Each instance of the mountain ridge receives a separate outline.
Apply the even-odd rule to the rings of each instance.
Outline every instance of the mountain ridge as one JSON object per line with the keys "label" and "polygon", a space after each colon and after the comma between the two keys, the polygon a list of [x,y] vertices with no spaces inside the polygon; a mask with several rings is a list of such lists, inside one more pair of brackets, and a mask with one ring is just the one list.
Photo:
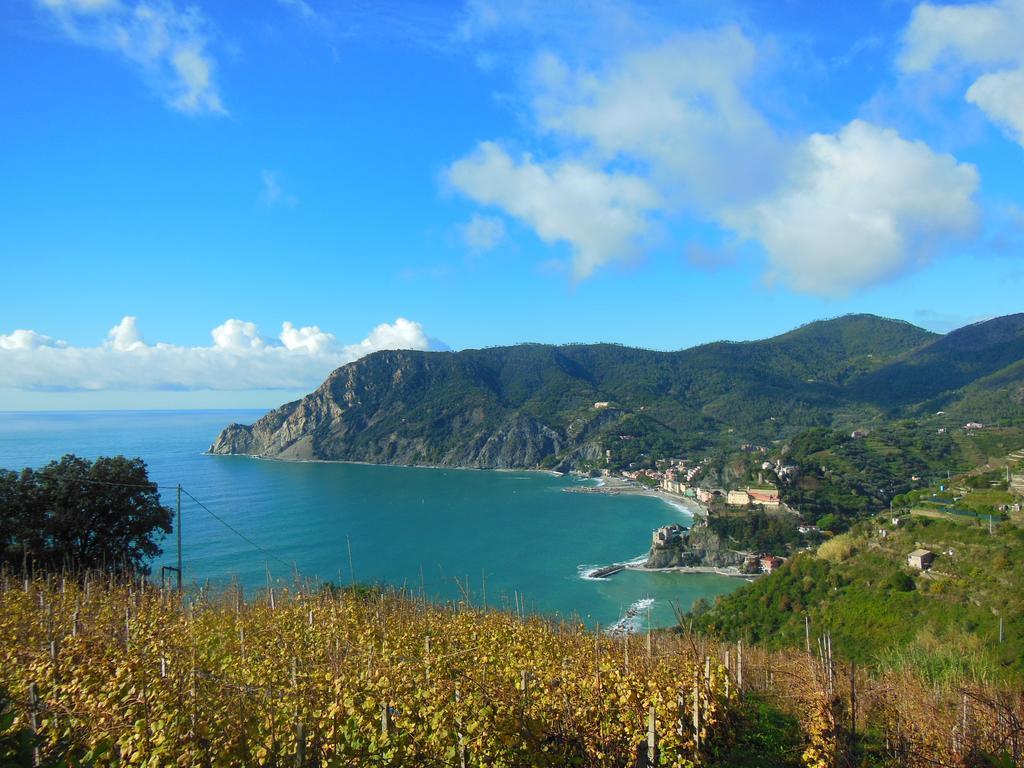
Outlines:
{"label": "mountain ridge", "polygon": [[[870,423],[944,396],[952,402],[974,381],[999,381],[999,373],[1024,358],[1024,315],[999,318],[942,336],[903,321],[858,314],[814,322],[766,340],[712,343],[668,353],[609,344],[521,345],[435,352],[392,350],[377,352],[334,370],[311,394],[273,410],[252,425],[230,424],[215,441],[210,452],[302,460],[311,459],[492,468],[590,468],[605,463],[609,453],[617,463],[643,453],[680,454],[727,442],[780,440],[809,427]],[[958,359],[965,348],[973,350],[966,363]],[[915,400],[915,387],[925,394]],[[993,397],[988,389],[980,399]]]}

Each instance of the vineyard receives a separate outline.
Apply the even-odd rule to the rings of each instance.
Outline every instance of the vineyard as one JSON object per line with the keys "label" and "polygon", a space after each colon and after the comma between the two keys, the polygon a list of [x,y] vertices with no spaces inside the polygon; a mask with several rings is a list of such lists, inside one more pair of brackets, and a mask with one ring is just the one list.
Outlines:
{"label": "vineyard", "polygon": [[0,764],[130,766],[676,766],[725,765],[751,736],[746,713],[754,701],[767,701],[792,718],[795,744],[782,763],[743,762],[748,765],[1012,765],[1022,757],[1024,704],[1020,691],[976,686],[927,686],[915,677],[893,673],[879,680],[834,659],[827,636],[808,643],[808,652],[769,653],[672,633],[618,637],[586,631],[582,626],[455,604],[438,605],[401,593],[306,588],[274,589],[246,601],[239,590],[179,595],[134,581],[106,577],[17,579],[0,577]]}

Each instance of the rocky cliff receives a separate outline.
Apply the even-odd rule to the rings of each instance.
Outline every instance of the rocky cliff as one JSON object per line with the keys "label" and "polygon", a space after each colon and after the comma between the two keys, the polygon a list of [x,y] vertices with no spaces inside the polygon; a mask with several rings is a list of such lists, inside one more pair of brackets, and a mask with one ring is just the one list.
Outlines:
{"label": "rocky cliff", "polygon": [[290,460],[333,460],[412,465],[432,465],[483,468],[535,468],[547,459],[547,466],[567,470],[602,455],[596,437],[601,425],[620,416],[592,410],[582,398],[578,417],[566,423],[548,420],[508,402],[499,383],[486,371],[453,353],[381,352],[337,369],[314,393],[268,413],[252,425],[230,424],[209,447],[212,453],[249,455]]}

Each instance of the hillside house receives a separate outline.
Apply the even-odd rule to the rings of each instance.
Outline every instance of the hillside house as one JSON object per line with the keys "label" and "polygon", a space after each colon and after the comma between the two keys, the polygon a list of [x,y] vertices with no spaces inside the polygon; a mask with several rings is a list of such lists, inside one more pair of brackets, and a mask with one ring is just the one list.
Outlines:
{"label": "hillside house", "polygon": [[933,552],[923,549],[916,549],[908,555],[908,565],[913,568],[924,571],[930,569],[933,562],[936,556]]}
{"label": "hillside house", "polygon": [[731,506],[746,506],[750,504],[750,497],[747,491],[743,490],[730,490],[727,495],[727,504]]}
{"label": "hillside house", "polygon": [[760,557],[760,562],[762,573],[770,574],[777,570],[784,562],[782,558],[772,555],[768,555]]}
{"label": "hillside house", "polygon": [[769,506],[778,506],[780,503],[780,496],[778,490],[774,488],[748,488],[747,493],[750,498],[751,503]]}

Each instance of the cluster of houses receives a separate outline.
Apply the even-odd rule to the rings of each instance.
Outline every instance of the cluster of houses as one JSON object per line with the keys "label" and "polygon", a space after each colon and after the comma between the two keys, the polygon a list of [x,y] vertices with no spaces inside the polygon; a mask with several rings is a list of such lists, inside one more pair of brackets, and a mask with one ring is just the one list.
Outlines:
{"label": "cluster of houses", "polygon": [[[664,485],[667,481],[675,487],[687,488],[711,460],[706,458],[694,466],[689,466],[688,461],[681,459],[669,459],[669,469],[664,471],[649,469],[631,469],[620,472],[622,476],[630,479],[637,480],[644,478],[658,482],[664,490],[670,490]],[[669,491],[683,495],[685,490],[671,490]],[[695,496],[697,491],[692,492],[684,495]],[[620,439],[632,438],[620,435]],[[677,477],[682,477],[682,481],[676,481]],[[610,460],[610,450],[607,454]]]}
{"label": "cluster of houses", "polygon": [[660,485],[661,489],[667,492],[695,498],[702,503],[710,503],[724,500],[729,506],[741,506],[760,505],[772,507],[780,506],[781,502],[779,491],[773,487],[748,488],[725,491],[718,489],[710,489],[691,486],[686,482],[663,476]]}

